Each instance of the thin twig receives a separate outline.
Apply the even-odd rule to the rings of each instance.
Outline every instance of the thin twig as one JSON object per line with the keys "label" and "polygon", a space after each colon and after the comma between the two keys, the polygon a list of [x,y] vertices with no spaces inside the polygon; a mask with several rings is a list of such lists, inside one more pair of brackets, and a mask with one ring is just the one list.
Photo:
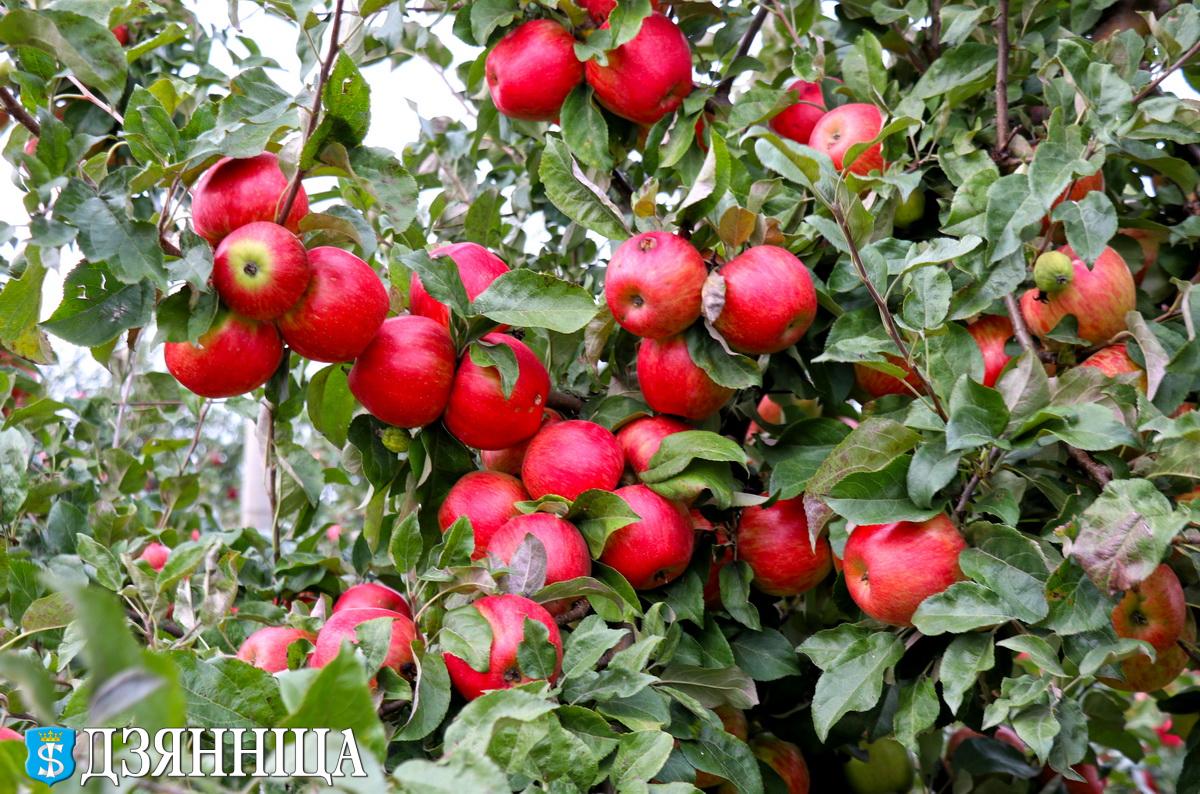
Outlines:
{"label": "thin twig", "polygon": [[1031,335],[1018,303],[1014,296],[1010,293],[1004,296],[1004,301],[1014,329],[1014,334],[1023,350],[1037,355],[1037,347]]}
{"label": "thin twig", "polygon": [[557,625],[564,626],[581,619],[587,615],[591,608],[589,601],[585,598],[580,598],[566,611],[556,616],[555,621]]}
{"label": "thin twig", "polygon": [[727,72],[725,76],[717,86],[714,96],[721,100],[727,100],[737,74],[731,70],[737,61],[748,54],[755,38],[761,30],[770,11],[769,7],[764,5],[759,8],[739,44],[727,67]]}
{"label": "thin twig", "polygon": [[277,565],[281,559],[281,543],[277,486],[277,463],[275,453],[275,406],[264,398],[259,418],[259,427],[263,445],[263,465],[265,490],[272,518],[272,545],[274,560]]}
{"label": "thin twig", "polygon": [[14,97],[7,87],[0,86],[0,103],[6,111],[31,133],[35,136],[40,135],[40,125]]}
{"label": "thin twig", "polygon": [[180,184],[182,173],[177,173],[171,183],[164,199],[157,228],[160,247],[171,256],[182,257],[182,252],[176,244],[167,239],[166,232],[174,213],[172,206],[175,194]]}
{"label": "thin twig", "polygon": [[1067,446],[1067,452],[1070,458],[1080,465],[1095,482],[1103,488],[1112,480],[1112,472],[1108,467],[1095,461],[1087,452],[1071,446]]}
{"label": "thin twig", "polygon": [[1168,67],[1157,77],[1137,94],[1132,100],[1134,104],[1139,103],[1156,90],[1159,85],[1171,74],[1176,71],[1200,51],[1200,41],[1197,41],[1194,45],[1187,50],[1175,63]]}
{"label": "thin twig", "polygon": [[184,474],[192,456],[200,440],[202,428],[211,405],[207,399],[204,399],[198,416],[193,436],[178,470],[178,477]]}
{"label": "thin twig", "polygon": [[940,52],[941,22],[941,0],[931,0],[930,5],[930,14],[931,20],[929,32],[930,62],[936,59]]}
{"label": "thin twig", "polygon": [[1009,140],[1008,74],[1009,43],[1008,38],[1008,14],[1009,4],[1008,0],[998,0],[998,14],[995,22],[998,46],[996,83],[995,88],[996,118],[996,142],[995,159],[999,160],[1003,159]]}
{"label": "thin twig", "polygon": [[72,75],[68,75],[69,80],[80,92],[83,97],[89,102],[102,110],[122,125],[124,124],[123,116],[116,110],[94,94],[80,81]]}
{"label": "thin twig", "polygon": [[133,377],[136,367],[136,346],[140,333],[141,328],[135,328],[130,330],[127,336],[127,365],[128,369],[121,387],[114,427],[114,434],[112,448],[120,448],[121,435],[127,407],[133,383]]}
{"label": "thin twig", "polygon": [[1004,452],[999,446],[994,446],[988,454],[982,467],[971,476],[953,510],[951,518],[956,522],[964,511],[975,491],[982,482],[994,469]]}

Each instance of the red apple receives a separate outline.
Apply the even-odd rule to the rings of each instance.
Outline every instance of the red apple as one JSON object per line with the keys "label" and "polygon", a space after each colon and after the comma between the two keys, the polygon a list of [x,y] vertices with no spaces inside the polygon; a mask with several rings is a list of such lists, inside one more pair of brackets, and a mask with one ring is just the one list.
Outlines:
{"label": "red apple", "polygon": [[[783,423],[783,407],[769,395],[763,395],[756,407],[756,412],[759,418],[772,425],[777,425]],[[744,439],[748,443],[764,430],[757,422],[752,420],[747,428]]]}
{"label": "red apple", "polygon": [[763,245],[752,247],[722,266],[719,271],[724,280],[724,303],[713,325],[732,348],[741,352],[756,355],[779,352],[796,343],[811,326],[817,310],[817,297],[808,268],[796,257],[784,248]]}
{"label": "red apple", "polygon": [[[600,103],[617,115],[639,124],[651,125],[677,108],[693,88],[690,44],[678,26],[662,14],[655,13],[645,19],[636,37],[607,54],[607,67],[590,60],[585,65],[586,77]],[[606,21],[602,28],[609,28]]]}
{"label": "red apple", "polygon": [[546,368],[529,347],[512,336],[494,332],[483,337],[483,342],[494,345],[507,345],[515,353],[519,373],[510,395],[505,397],[500,375],[495,367],[481,367],[472,360],[469,354],[463,356],[454,380],[444,418],[447,429],[465,445],[479,449],[501,449],[515,445],[532,437],[540,429],[545,404],[551,386]]}
{"label": "red apple", "polygon": [[1071,266],[1062,284],[1053,292],[1044,292],[1036,287],[1024,292],[1020,302],[1020,308],[1031,332],[1044,339],[1068,313],[1076,317],[1079,337],[1094,345],[1101,344],[1126,328],[1125,314],[1136,307],[1136,289],[1131,272],[1122,257],[1112,247],[1106,247],[1091,268],[1068,246],[1063,246],[1058,252],[1069,258]]}
{"label": "red apple", "polygon": [[[1102,677],[1098,679],[1115,689],[1133,692],[1153,692],[1164,688],[1176,680],[1192,662],[1185,649],[1176,644],[1157,651],[1155,662],[1139,653],[1120,662],[1121,679]],[[1190,614],[1188,614],[1180,640],[1194,644],[1196,640],[1196,625]]]}
{"label": "red apple", "polygon": [[[713,709],[716,715],[720,718],[724,731],[744,741],[749,737],[749,723],[743,711],[727,705],[720,705]],[[703,771],[697,770],[694,784],[696,788],[709,788],[727,782],[725,778]]]}
{"label": "red apple", "polygon": [[332,524],[325,530],[325,536],[327,540],[333,543],[337,543],[339,540],[343,532],[343,527],[339,524]]}
{"label": "red apple", "polygon": [[648,232],[629,238],[616,249],[607,268],[605,278],[605,295],[607,303],[617,322],[627,331],[641,337],[662,338],[682,332],[700,316],[703,285],[708,274],[700,253],[682,237],[665,232]]}
{"label": "red apple", "polygon": [[154,541],[145,547],[138,559],[146,561],[154,571],[161,571],[165,565],[170,555],[170,548],[160,542]]}
{"label": "red apple", "polygon": [[770,120],[770,126],[778,135],[808,145],[813,128],[825,113],[825,101],[820,83],[796,80],[789,86],[789,90],[796,96],[797,102],[783,109]]}
{"label": "red apple", "polygon": [[211,398],[230,397],[250,392],[267,382],[278,367],[283,354],[283,347],[278,333],[273,324],[253,321],[225,311],[217,317],[212,326],[195,344],[189,342],[167,343],[164,352],[167,369],[184,387],[201,396]]}
{"label": "red apple", "polygon": [[10,728],[0,726],[0,741],[16,741],[23,742],[24,738],[22,734]]}
{"label": "red apple", "polygon": [[121,24],[111,29],[111,32],[118,43],[122,46],[127,46],[130,39],[129,25]]}
{"label": "red apple", "polygon": [[536,19],[521,24],[499,41],[486,58],[485,73],[492,100],[499,112],[512,118],[530,121],[553,121],[557,119],[564,100],[583,79],[584,69],[574,53],[575,40],[572,34],[555,21],[548,19]]}
{"label": "red apple", "polygon": [[1050,216],[1056,207],[1068,200],[1073,201],[1080,201],[1089,193],[1095,191],[1104,192],[1105,184],[1102,171],[1098,171],[1092,175],[1076,178],[1052,203],[1050,209],[1042,224],[1042,233],[1045,234],[1049,229],[1052,222]]}
{"label": "red apple", "polygon": [[409,315],[385,319],[376,335],[355,362],[348,375],[348,385],[354,395],[370,413],[388,424],[406,428],[422,427],[435,421],[444,412],[449,399],[455,372],[456,351],[448,331],[436,322],[426,317]]}
{"label": "red apple", "polygon": [[907,374],[903,381],[898,378],[883,372],[858,364],[854,365],[856,383],[874,399],[893,394],[899,394],[909,396],[914,394],[914,389],[918,392],[922,391],[923,387],[917,374],[904,360],[897,356],[887,355],[886,360],[891,364],[905,370]]}
{"label": "red apple", "polygon": [[966,329],[974,339],[981,352],[984,363],[983,385],[993,388],[1000,374],[1011,358],[1005,351],[1006,342],[1015,334],[1009,317],[998,315],[986,315],[967,325]]}
{"label": "red apple", "polygon": [[1128,591],[1112,612],[1111,617],[1114,630],[1119,637],[1138,639],[1147,642],[1160,652],[1173,647],[1184,631],[1187,615],[1187,603],[1180,581],[1172,569],[1165,564],[1160,564],[1151,575]]}
{"label": "red apple", "polygon": [[213,285],[223,301],[234,311],[251,319],[264,320],[276,319],[297,304],[309,284],[311,273],[306,250],[300,239],[285,228],[270,222],[254,222],[238,228],[225,237],[216,249],[212,277]]}
{"label": "red apple", "polygon": [[332,609],[332,614],[351,609],[383,609],[410,617],[412,613],[408,604],[400,593],[392,588],[377,582],[366,582],[351,586],[339,596]]}
{"label": "red apple", "polygon": [[241,645],[237,653],[237,658],[270,673],[280,672],[288,669],[288,649],[295,642],[301,640],[315,642],[316,636],[311,633],[300,629],[279,626],[277,627],[265,627],[254,632]]}
{"label": "red apple", "polygon": [[637,360],[637,378],[646,402],[654,411],[696,420],[704,419],[716,412],[733,396],[734,390],[721,386],[712,380],[707,373],[692,361],[684,336],[675,336],[663,340],[643,339],[640,344]]}
{"label": "red apple", "polygon": [[677,578],[688,567],[695,543],[691,519],[685,507],[658,494],[646,486],[638,484],[624,487],[615,491],[641,519],[616,531],[607,539],[600,561],[621,573],[635,589],[644,590],[656,588]]}
{"label": "red apple", "polygon": [[[532,438],[513,446],[497,450],[483,450],[480,454],[482,465],[486,469],[519,476],[528,446]],[[563,421],[563,416],[553,409],[546,408],[543,414],[542,427],[555,422]]]}
{"label": "red apple", "polygon": [[307,251],[312,275],[308,287],[297,303],[279,319],[278,326],[286,343],[299,354],[312,360],[328,363],[350,361],[360,355],[375,336],[387,315],[389,304],[388,293],[378,275],[367,263],[350,252],[332,246],[320,246]]}
{"label": "red apple", "polygon": [[[576,5],[586,10],[595,22],[602,23],[607,20],[611,12],[617,6],[617,0],[577,0]],[[651,6],[653,10],[658,11],[660,7],[659,0],[651,0]]]}
{"label": "red apple", "polygon": [[[288,181],[281,170],[276,155],[265,152],[254,157],[241,159],[223,158],[202,175],[192,189],[192,222],[195,233],[215,246],[232,231],[255,221],[274,221],[287,191]],[[300,219],[308,213],[308,196],[301,186],[284,225],[291,231],[298,232]]]}
{"label": "red apple", "polygon": [[810,537],[807,519],[802,498],[780,500],[768,507],[757,505],[748,507],[742,511],[736,537],[738,557],[748,563],[754,575],[754,584],[762,591],[770,595],[783,596],[795,595],[811,589],[821,582],[830,572],[832,565],[829,541],[823,536],[818,538],[814,552]]}
{"label": "red apple", "polygon": [[1081,362],[1079,366],[1095,368],[1110,378],[1125,374],[1139,374],[1140,378],[1137,384],[1144,393],[1148,387],[1147,373],[1129,357],[1126,343],[1122,343],[1102,348]]}
{"label": "red apple", "polygon": [[550,642],[556,647],[558,662],[551,683],[555,681],[561,668],[562,644],[560,633],[552,615],[539,604],[521,596],[508,594],[482,597],[471,605],[489,622],[493,636],[487,672],[473,670],[466,661],[450,653],[444,655],[452,683],[461,695],[471,701],[489,690],[504,689],[534,680],[524,674],[519,665],[517,657],[518,648],[523,639],[526,619],[540,622],[548,629]]}
{"label": "red apple", "polygon": [[[1102,794],[1106,789],[1106,781],[1101,777],[1098,768],[1093,764],[1076,764],[1071,769],[1084,777],[1084,781],[1076,781],[1060,778],[1066,794]],[[1038,777],[1038,782],[1044,786],[1060,776],[1047,766]]]}
{"label": "red apple", "polygon": [[377,608],[345,609],[334,614],[326,621],[317,636],[314,650],[310,658],[310,667],[317,668],[324,667],[337,656],[344,641],[356,646],[359,642],[356,633],[357,626],[367,621],[386,618],[391,619],[391,634],[388,651],[382,666],[390,668],[406,678],[411,679],[415,673],[411,644],[416,636],[415,626],[409,617],[390,610]]}
{"label": "red apple", "polygon": [[640,474],[650,468],[650,462],[659,449],[663,440],[668,436],[693,429],[690,425],[668,416],[652,416],[639,418],[622,427],[615,436],[624,454],[625,461],[634,472]]}
{"label": "red apple", "polygon": [[[505,564],[509,563],[527,535],[532,535],[540,541],[545,549],[547,562],[544,585],[552,584],[590,575],[592,566],[588,546],[582,535],[575,525],[551,513],[538,512],[530,514],[521,514],[512,518],[492,535],[487,545],[487,552]],[[570,608],[575,599],[567,598],[542,605],[552,614],[560,614]]]}
{"label": "red apple", "polygon": [[555,494],[573,500],[588,489],[611,490],[617,486],[624,469],[624,456],[616,437],[607,429],[593,422],[582,420],[569,420],[545,426],[530,441],[522,467],[522,478],[530,494],[535,498]]}
{"label": "red apple", "polygon": [[944,756],[947,762],[951,760],[959,747],[962,743],[969,739],[984,738],[984,735],[968,727],[961,727],[952,734],[947,741]]}
{"label": "red apple", "polygon": [[835,108],[822,116],[813,128],[808,143],[813,148],[826,153],[833,162],[834,168],[840,171],[847,170],[852,174],[865,175],[874,170],[883,171],[886,165],[883,160],[881,143],[877,143],[861,153],[853,163],[847,164],[843,162],[848,150],[854,145],[871,141],[881,132],[883,124],[882,112],[875,105],[862,103],[851,103]]}
{"label": "red apple", "polygon": [[865,613],[879,621],[900,626],[911,625],[912,616],[921,602],[963,578],[958,562],[959,553],[967,546],[949,516],[941,514],[921,523],[905,521],[855,527],[845,546],[843,560],[846,583],[852,598]]}
{"label": "red apple", "polygon": [[[484,247],[475,243],[466,242],[442,246],[431,251],[431,257],[449,257],[456,265],[467,296],[471,301],[486,290],[494,280],[508,271],[508,266],[500,258]],[[412,314],[431,318],[448,327],[450,316],[449,308],[428,294],[415,271],[410,283],[410,310]]]}
{"label": "red apple", "polygon": [[514,477],[500,472],[476,471],[465,474],[449,490],[438,512],[438,525],[444,533],[459,517],[466,516],[471,522],[474,534],[475,547],[472,557],[477,560],[484,556],[491,538],[497,530],[521,512],[515,507],[516,502],[528,501],[530,497],[522,483]]}
{"label": "red apple", "polygon": [[[807,765],[799,747],[792,743],[781,740],[770,734],[761,734],[749,743],[754,755],[773,770],[783,783],[786,794],[808,794],[810,787],[810,775]],[[732,783],[725,783],[718,794],[735,794],[739,789]]]}

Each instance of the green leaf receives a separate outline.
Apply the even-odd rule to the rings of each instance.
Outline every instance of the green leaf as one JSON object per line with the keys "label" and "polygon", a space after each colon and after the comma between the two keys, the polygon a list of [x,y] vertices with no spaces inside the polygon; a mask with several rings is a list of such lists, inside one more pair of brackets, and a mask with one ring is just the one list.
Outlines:
{"label": "green leaf", "polygon": [[274,727],[283,715],[284,711],[278,683],[273,675],[233,657],[217,657],[207,662],[189,651],[172,651],[169,656],[179,670],[180,685],[185,695],[189,725],[217,725],[246,729]]}
{"label": "green leaf", "polygon": [[761,628],[761,619],[757,608],[750,600],[750,584],[753,579],[753,572],[744,560],[736,560],[720,568],[718,576],[719,591],[722,605],[736,621],[750,629],[756,631]]}
{"label": "green leaf", "polygon": [[987,262],[996,262],[1017,251],[1029,231],[1044,215],[1040,197],[1032,192],[1027,177],[1022,174],[1009,174],[998,179],[987,189],[987,203],[985,217],[985,239],[989,240]]}
{"label": "green leaf", "polygon": [[1009,414],[1003,396],[996,390],[985,386],[968,377],[962,377],[955,385],[950,402],[950,418],[946,428],[946,447],[949,452],[974,449],[997,440],[1008,424]]}
{"label": "green leaf", "polygon": [[513,0],[481,0],[472,4],[469,11],[470,31],[476,43],[480,46],[487,46],[490,38],[496,28],[506,26],[515,20],[519,12],[517,3]]}
{"label": "green leaf", "polygon": [[746,356],[728,352],[722,346],[707,330],[703,324],[694,324],[685,333],[689,354],[693,362],[704,371],[717,385],[730,389],[740,389],[760,385],[762,381],[761,373],[755,361]]}
{"label": "green leaf", "polygon": [[1050,576],[1046,583],[1046,596],[1049,603],[1049,614],[1040,625],[1060,636],[1098,630],[1108,625],[1112,606],[1086,575],[1081,567],[1067,559]]}
{"label": "green leaf", "polygon": [[1008,609],[1021,620],[1027,623],[1034,623],[1046,617],[1049,611],[1045,588],[1048,572],[1045,558],[1035,540],[1007,527],[996,527],[987,537],[959,555],[959,565],[965,574],[998,594]]}
{"label": "green leaf", "polygon": [[368,749],[378,758],[384,758],[387,741],[384,728],[376,712],[368,685],[366,670],[356,657],[354,649],[345,643],[338,655],[322,668],[291,671],[280,675],[280,689],[288,715],[276,726],[291,728],[323,728],[353,731],[357,742]]}
{"label": "green leaf", "polygon": [[437,652],[414,654],[414,662],[418,668],[412,708],[408,721],[396,734],[394,738],[403,741],[416,741],[424,738],[434,731],[444,718],[448,710],[451,696],[449,674],[442,654]]}
{"label": "green leaf", "polygon": [[577,527],[587,542],[592,556],[598,558],[602,552],[609,536],[619,529],[639,521],[640,517],[622,498],[611,492],[595,489],[590,489],[583,493],[573,502],[566,518]]}
{"label": "green leaf", "polygon": [[1017,654],[1024,653],[1029,655],[1030,659],[1041,671],[1058,676],[1065,676],[1066,672],[1061,666],[1056,649],[1044,638],[1034,635],[1018,635],[1001,641],[997,644],[1010,650]]}
{"label": "green leaf", "polygon": [[83,82],[98,90],[115,105],[125,88],[127,66],[124,52],[106,25],[82,15],[66,11],[34,11],[17,8],[7,13],[0,21],[0,41],[12,47],[33,47],[46,53],[58,60]]}
{"label": "green leaf", "polygon": [[1068,243],[1080,258],[1090,264],[1096,261],[1117,231],[1118,223],[1115,207],[1103,191],[1091,191],[1078,201],[1065,201],[1054,210],[1053,219],[1064,224]]}
{"label": "green leaf", "polygon": [[881,46],[879,40],[868,31],[864,31],[855,38],[854,42],[842,59],[842,74],[847,86],[863,101],[873,103],[886,92],[888,79]]}
{"label": "green leaf", "polygon": [[490,343],[480,340],[471,344],[467,351],[473,363],[482,368],[495,368],[500,376],[502,393],[505,399],[510,399],[519,377],[520,371],[515,352],[507,345],[500,343]]}
{"label": "green leaf", "polygon": [[586,177],[575,161],[565,143],[559,139],[547,135],[544,151],[539,168],[539,177],[551,202],[570,219],[591,230],[611,240],[618,241],[626,239],[630,233],[621,212],[602,190]]}
{"label": "green leaf", "polygon": [[562,670],[562,680],[566,681],[578,677],[591,670],[605,653],[626,635],[626,631],[609,628],[599,615],[588,615],[565,640]]}
{"label": "green leaf", "polygon": [[522,672],[526,677],[538,679],[550,679],[556,670],[558,659],[556,647],[549,641],[549,629],[542,623],[526,616],[524,622],[522,639],[518,646],[517,653],[518,663]]}
{"label": "green leaf", "polygon": [[949,311],[953,288],[949,275],[941,268],[929,266],[915,270],[908,278],[908,286],[901,312],[904,323],[913,328],[937,328],[944,322]]}
{"label": "green leaf", "polygon": [[912,618],[913,623],[923,634],[934,635],[946,633],[961,633],[983,627],[998,625],[1014,618],[999,595],[982,585],[974,582],[957,582],[942,592],[926,598],[918,607]]}
{"label": "green leaf", "polygon": [[746,794],[760,794],[763,790],[763,784],[758,763],[754,755],[744,741],[721,728],[703,722],[699,736],[693,740],[680,742],[680,748],[684,757],[697,769],[730,781],[737,781],[737,790]]}
{"label": "green leaf", "polygon": [[753,681],[746,673],[735,667],[716,669],[703,668],[682,664],[673,664],[658,675],[661,683],[688,694],[709,708],[713,708],[724,703],[738,709],[747,709],[759,704],[757,690]]}
{"label": "green leaf", "polygon": [[603,115],[593,101],[593,91],[587,84],[581,84],[567,96],[560,113],[560,123],[567,146],[585,165],[603,171],[608,171],[614,166],[609,147],[609,131]]}
{"label": "green leaf", "polygon": [[895,521],[925,521],[940,512],[940,508],[916,506],[910,499],[906,491],[907,476],[910,466],[909,456],[899,456],[878,472],[857,472],[849,474],[836,483],[824,498],[824,503],[838,515],[855,525],[867,525]]}
{"label": "green leaf", "polygon": [[41,303],[42,286],[47,272],[36,249],[27,249],[27,255],[32,254],[24,271],[19,278],[9,278],[0,294],[0,343],[9,348],[27,332],[35,326],[39,318]]}
{"label": "green leaf", "polygon": [[107,264],[108,271],[121,283],[135,285],[147,280],[160,289],[166,290],[168,280],[156,225],[147,221],[133,219],[126,195],[98,194],[79,180],[72,180],[63,191],[55,205],[55,216],[80,230],[76,240],[85,256],[93,262]]}
{"label": "green leaf", "polygon": [[419,277],[423,287],[433,298],[450,307],[452,312],[462,317],[472,316],[471,302],[467,295],[458,266],[449,254],[432,257],[425,251],[417,250],[401,256],[401,261]]}
{"label": "green leaf", "polygon": [[365,137],[370,124],[370,86],[363,77],[353,59],[346,52],[339,52],[322,93],[322,116],[319,124],[307,141],[300,158],[301,168],[310,167],[324,146],[332,141],[350,147],[360,144]]}
{"label": "green leaf", "polygon": [[500,721],[510,721],[527,723],[537,719],[553,710],[556,704],[543,698],[518,689],[490,691],[464,706],[444,733],[444,751],[447,755],[470,754],[484,755]]}
{"label": "green leaf", "polygon": [[740,633],[731,640],[730,644],[737,666],[744,670],[758,681],[772,681],[792,675],[798,675],[801,671],[792,648],[792,644],[778,629],[766,628],[759,631],[745,631]]}
{"label": "green leaf", "polygon": [[688,210],[691,217],[702,217],[712,210],[728,190],[731,178],[731,160],[727,145],[722,137],[714,130],[710,130],[708,151],[699,171],[691,181],[690,188],[680,204],[679,211]]}
{"label": "green leaf", "polygon": [[36,600],[27,607],[21,617],[21,631],[26,632],[35,632],[66,627],[74,618],[74,611],[69,600],[65,594],[60,592],[55,592]]}
{"label": "green leaf", "polygon": [[98,584],[110,590],[115,591],[119,590],[124,581],[124,575],[121,570],[119,562],[116,557],[109,549],[96,541],[92,537],[82,534],[76,534],[76,546],[77,552],[85,563],[92,565],[96,572],[95,578]]}
{"label": "green leaf", "polygon": [[906,685],[900,690],[898,707],[893,718],[893,729],[897,740],[915,753],[918,749],[917,737],[932,727],[939,713],[939,702],[932,678],[924,677]]}
{"label": "green leaf", "polygon": [[502,243],[503,232],[501,214],[502,208],[505,203],[504,197],[496,189],[489,189],[481,192],[475,196],[468,209],[464,224],[464,235],[465,239],[490,248],[498,248]]}
{"label": "green leaf", "polygon": [[334,446],[339,448],[345,445],[350,423],[357,405],[356,401],[348,386],[346,371],[341,364],[332,364],[318,371],[309,382],[306,392],[307,411],[314,428],[329,440]]}
{"label": "green leaf", "polygon": [[654,482],[671,477],[684,471],[692,460],[726,461],[745,466],[745,453],[739,445],[729,439],[709,431],[694,430],[675,433],[664,438],[650,462],[650,467],[642,476],[644,482]]}
{"label": "green leaf", "polygon": [[659,730],[648,730],[629,733],[622,736],[613,763],[611,775],[617,786],[651,779],[661,770],[672,750],[674,741],[671,735]]}
{"label": "green leaf", "polygon": [[418,207],[418,188],[416,182],[391,151],[381,148],[360,146],[351,150],[349,158],[358,188],[370,196],[375,201],[394,229],[401,230],[407,228],[415,217]]}
{"label": "green leaf", "polygon": [[907,471],[906,489],[913,504],[923,508],[931,507],[936,494],[951,482],[957,474],[962,453],[958,451],[947,452],[945,438],[938,437],[922,444],[913,455]]}
{"label": "green leaf", "polygon": [[392,776],[404,794],[462,794],[466,792],[500,792],[508,788],[508,780],[503,771],[485,755],[481,753],[473,755],[460,754],[444,757],[437,763],[421,759],[408,760],[397,766]]}
{"label": "green leaf", "polygon": [[1039,761],[1045,762],[1049,755],[1055,738],[1059,734],[1060,726],[1050,705],[1034,705],[1021,710],[1012,720],[1013,727],[1017,734],[1035,753]]}
{"label": "green leaf", "polygon": [[916,446],[921,437],[917,433],[890,419],[874,417],[865,420],[838,444],[809,480],[806,492],[811,495],[826,495],[839,482],[848,475],[863,472],[876,472],[882,470],[899,457]]}
{"label": "green leaf", "polygon": [[490,624],[484,616],[475,606],[469,604],[448,611],[445,615],[439,636],[441,644],[445,651],[462,659],[473,669],[479,672],[488,672],[493,635]]}
{"label": "green leaf", "polygon": [[[884,675],[904,655],[904,646],[900,638],[889,632],[875,632],[846,646],[823,673],[817,683],[812,703],[813,722],[819,740],[825,742],[831,728],[847,713],[868,710],[875,706],[881,695]],[[805,653],[805,646],[801,645],[800,651]]]}
{"label": "green leaf", "polygon": [[474,311],[500,323],[530,328],[544,328],[561,333],[573,333],[585,327],[596,316],[597,306],[591,295],[581,287],[547,274],[525,269],[517,269],[505,273],[491,283],[485,291],[477,296],[472,306]]}
{"label": "green leaf", "polygon": [[992,634],[982,633],[956,635],[944,653],[938,666],[938,679],[942,686],[942,696],[952,713],[957,713],[965,696],[974,686],[979,674],[993,668],[995,664]]}

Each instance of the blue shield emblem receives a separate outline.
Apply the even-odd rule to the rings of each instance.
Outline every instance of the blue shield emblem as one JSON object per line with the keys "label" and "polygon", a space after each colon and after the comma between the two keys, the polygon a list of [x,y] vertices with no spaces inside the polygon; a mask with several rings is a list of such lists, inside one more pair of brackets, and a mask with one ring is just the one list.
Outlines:
{"label": "blue shield emblem", "polygon": [[25,766],[26,773],[33,779],[51,786],[74,775],[76,765],[73,755],[76,738],[76,730],[56,727],[45,727],[26,731],[24,736],[28,754]]}

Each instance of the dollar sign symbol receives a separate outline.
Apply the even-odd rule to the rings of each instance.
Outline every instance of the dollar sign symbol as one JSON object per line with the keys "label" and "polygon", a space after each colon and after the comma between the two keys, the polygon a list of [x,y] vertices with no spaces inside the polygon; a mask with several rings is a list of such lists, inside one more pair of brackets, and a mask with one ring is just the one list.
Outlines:
{"label": "dollar sign symbol", "polygon": [[61,745],[52,743],[44,745],[38,749],[38,758],[46,764],[39,769],[38,775],[50,778],[55,778],[62,774],[65,768],[63,762],[54,757],[56,753],[61,747]]}

